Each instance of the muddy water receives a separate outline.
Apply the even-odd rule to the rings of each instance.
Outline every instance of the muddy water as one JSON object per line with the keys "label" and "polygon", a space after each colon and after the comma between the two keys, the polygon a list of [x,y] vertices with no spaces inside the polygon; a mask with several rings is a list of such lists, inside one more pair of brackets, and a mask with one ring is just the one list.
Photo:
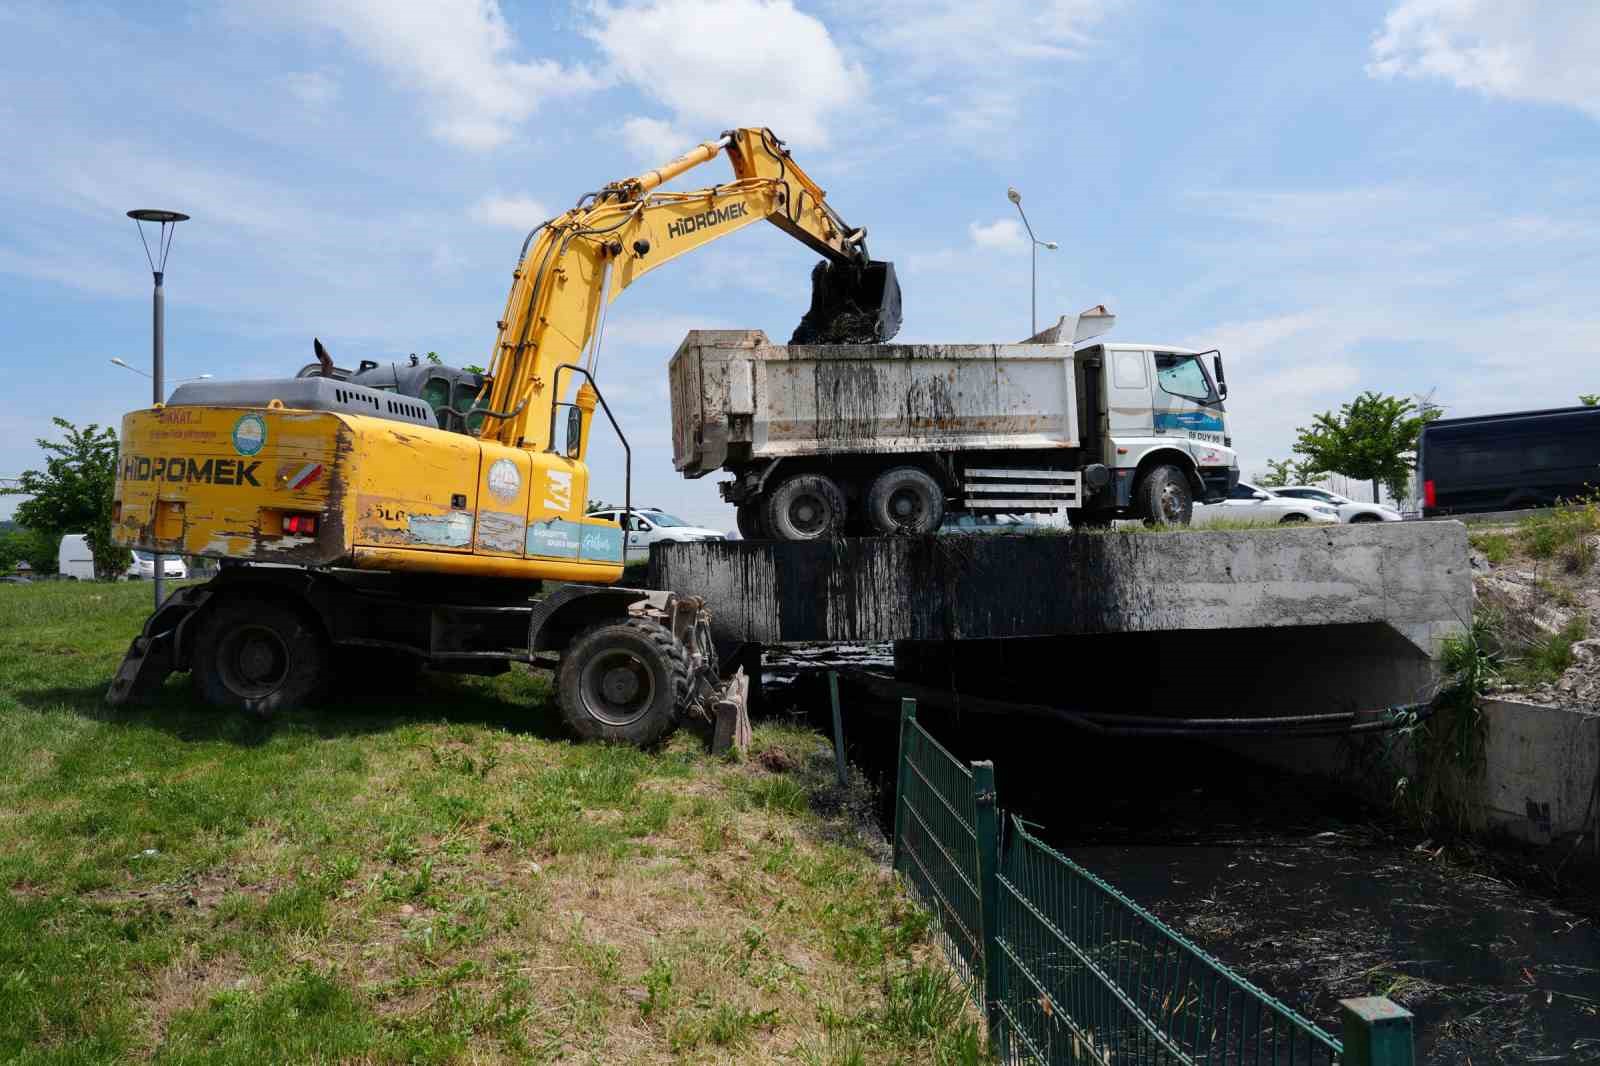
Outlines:
{"label": "muddy water", "polygon": [[[1600,884],[1592,878],[1560,903],[1517,872],[1524,860],[1513,852],[1468,854],[1423,840],[1385,811],[1366,806],[1315,780],[1271,770],[1193,742],[1098,740],[1064,728],[969,717],[964,722],[923,712],[922,722],[959,757],[993,760],[1002,807],[1043,825],[1044,838],[1275,996],[1337,1034],[1339,998],[1383,993],[1413,1011],[1419,1063],[1600,1063]],[[846,691],[846,729],[851,758],[892,787],[894,732],[892,710]],[[802,707],[824,709],[826,699],[802,679],[794,690]]]}

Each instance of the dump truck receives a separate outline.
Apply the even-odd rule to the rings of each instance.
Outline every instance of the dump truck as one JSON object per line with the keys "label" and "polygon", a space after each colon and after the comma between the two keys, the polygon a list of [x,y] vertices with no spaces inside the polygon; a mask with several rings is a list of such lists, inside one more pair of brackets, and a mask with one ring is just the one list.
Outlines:
{"label": "dump truck", "polygon": [[1195,500],[1218,501],[1238,482],[1239,472],[1225,413],[1226,384],[1221,353],[1164,344],[1086,343],[1110,330],[1116,318],[1100,304],[1017,344],[777,345],[759,331],[690,331],[669,362],[675,468],[690,479],[726,472],[720,495],[735,506],[742,537],[796,541],[855,534],[932,533],[950,513],[1064,513],[1075,526],[1104,526],[1121,517],[1187,525]]}
{"label": "dump truck", "polygon": [[[160,605],[130,646],[107,695],[114,706],[146,700],[172,671],[187,672],[201,701],[263,715],[313,699],[333,679],[375,685],[419,670],[493,675],[518,662],[554,669],[560,713],[577,736],[648,745],[689,714],[725,721],[742,703],[740,678],[723,679],[701,602],[667,592],[617,587],[626,559],[627,530],[585,514],[590,472],[585,457],[598,411],[628,446],[600,390],[597,371],[606,308],[622,291],[654,269],[758,221],[769,222],[826,258],[812,274],[812,300],[796,336],[834,341],[888,340],[899,327],[899,293],[891,265],[869,258],[864,229],[848,225],[769,128],[726,130],[664,166],[586,192],[572,208],[534,228],[521,245],[486,371],[411,361],[364,360],[347,369],[315,338],[315,360],[290,377],[185,383],[166,402],[125,416],[113,503],[114,537],[127,548],[220,560],[215,580],[181,589]],[[734,179],[702,190],[667,191],[663,183],[726,154]],[[624,513],[631,507],[631,460],[624,459]]]}

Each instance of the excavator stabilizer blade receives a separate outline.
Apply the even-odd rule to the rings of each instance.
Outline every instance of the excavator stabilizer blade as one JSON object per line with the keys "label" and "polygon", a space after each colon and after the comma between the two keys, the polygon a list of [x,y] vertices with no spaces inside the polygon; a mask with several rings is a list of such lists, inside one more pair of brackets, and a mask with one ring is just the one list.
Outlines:
{"label": "excavator stabilizer blade", "polygon": [[790,340],[790,344],[885,344],[898,333],[901,325],[901,292],[892,262],[872,261],[865,264],[845,264],[823,261],[812,271],[812,303]]}

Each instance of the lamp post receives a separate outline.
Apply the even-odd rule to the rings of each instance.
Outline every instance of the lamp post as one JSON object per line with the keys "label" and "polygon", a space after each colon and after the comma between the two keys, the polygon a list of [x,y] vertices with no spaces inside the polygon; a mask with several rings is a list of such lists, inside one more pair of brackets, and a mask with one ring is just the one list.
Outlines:
{"label": "lamp post", "polygon": [[1042,241],[1036,238],[1022,208],[1021,195],[1014,187],[1008,187],[1007,197],[1016,207],[1021,217],[1031,243],[1031,260],[1030,337],[1037,334],[1036,302],[1037,251],[1040,246],[1052,251],[1057,250],[1058,244],[1052,241]]}
{"label": "lamp post", "polygon": [[[123,368],[150,379],[150,374],[132,365],[117,357],[112,357],[109,361],[113,365]],[[193,376],[175,379],[174,384],[180,384],[192,381],[212,379],[214,375],[207,373]]]}
{"label": "lamp post", "polygon": [[[151,373],[153,402],[158,405],[164,401],[164,297],[163,282],[166,262],[177,223],[188,220],[190,216],[179,212],[149,209],[136,209],[126,213],[134,220],[146,252],[153,276],[152,369]],[[156,552],[153,556],[153,580],[155,606],[158,610],[164,598],[163,557]],[[156,252],[152,254],[143,226],[145,222],[157,223],[159,228]],[[152,515],[152,526],[157,517]],[[159,494],[156,505],[159,509]]]}

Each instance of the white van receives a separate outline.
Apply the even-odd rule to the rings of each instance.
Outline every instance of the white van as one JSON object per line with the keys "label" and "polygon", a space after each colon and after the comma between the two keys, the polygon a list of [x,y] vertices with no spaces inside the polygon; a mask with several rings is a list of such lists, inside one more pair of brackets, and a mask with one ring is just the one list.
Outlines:
{"label": "white van", "polygon": [[95,580],[95,572],[93,556],[84,534],[68,534],[63,537],[60,543],[58,558],[58,570],[61,577],[77,580]]}

